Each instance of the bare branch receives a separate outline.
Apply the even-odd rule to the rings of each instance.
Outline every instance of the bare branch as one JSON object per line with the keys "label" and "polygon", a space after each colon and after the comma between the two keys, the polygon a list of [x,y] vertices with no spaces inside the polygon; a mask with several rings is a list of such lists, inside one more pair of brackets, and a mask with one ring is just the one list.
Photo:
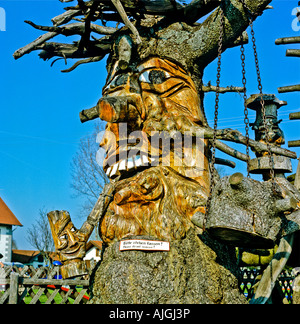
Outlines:
{"label": "bare branch", "polygon": [[210,12],[216,8],[221,4],[221,0],[194,0],[184,8],[184,18],[185,22],[193,23]]}
{"label": "bare branch", "polygon": [[[229,141],[245,145],[247,145],[247,143],[248,139],[239,132],[240,131],[229,129],[225,129],[223,130],[218,130],[217,133],[217,138],[222,140]],[[279,146],[271,145],[270,149],[271,153],[286,156],[294,159],[298,158],[296,153],[280,147]],[[254,152],[260,153],[267,152],[268,148],[267,144],[250,139],[249,140],[249,145]],[[206,137],[209,134],[205,133]]]}
{"label": "bare branch", "polygon": [[238,151],[237,150],[230,147],[224,143],[218,140],[216,140],[216,148],[225,153],[239,160],[246,162],[248,161],[248,156],[245,154]]}
{"label": "bare branch", "polygon": [[221,87],[217,89],[217,87],[209,84],[206,86],[202,86],[202,91],[205,92],[214,92],[219,91],[217,92],[224,94],[222,93],[235,92],[241,93],[245,90],[244,89],[243,87],[236,87],[232,86],[226,87]]}
{"label": "bare branch", "polygon": [[289,141],[288,143],[288,147],[300,147],[300,140],[296,140],[292,141]]}
{"label": "bare branch", "polygon": [[140,0],[136,2],[137,1],[127,0],[122,0],[121,3],[127,12],[138,11],[144,14],[151,15],[164,15],[177,13],[184,8],[182,5],[175,0],[159,0],[154,1],[148,0]]}
{"label": "bare branch", "polygon": [[295,57],[300,57],[300,50],[298,49],[288,49],[286,52],[286,56]]}
{"label": "bare branch", "polygon": [[295,36],[297,37],[288,37],[276,39],[275,44],[277,45],[294,44],[300,43],[300,36]]}
{"label": "bare branch", "polygon": [[90,42],[88,48],[83,48],[79,49],[79,43],[77,42],[70,44],[59,43],[51,42],[38,46],[31,50],[43,50],[39,55],[41,59],[47,60],[53,57],[61,57],[66,59],[69,58],[76,59],[97,57],[106,55],[110,50],[111,44],[108,38],[105,37],[98,41]]}
{"label": "bare branch", "polygon": [[289,92],[300,91],[300,83],[299,85],[295,85],[280,87],[278,88],[278,92],[281,93],[285,93]]}
{"label": "bare branch", "polygon": [[[39,37],[34,41],[27,45],[17,50],[13,55],[15,59],[18,59],[24,55],[29,53],[35,50],[41,49],[41,46],[51,39],[60,34],[67,36],[75,35],[77,34],[85,37],[86,27],[86,23],[71,23],[71,24],[59,27],[57,26],[52,26],[50,27],[37,25],[30,21],[24,21],[29,24],[33,27],[39,30],[47,31],[49,32]],[[95,24],[90,24],[90,31],[100,34],[105,35],[111,35],[115,33],[117,29],[110,27],[106,27]],[[67,56],[66,54],[57,56],[63,56],[63,57]],[[98,54],[91,56],[99,56],[99,52]],[[86,55],[82,57],[87,57]],[[80,58],[83,56],[79,56]]]}
{"label": "bare branch", "polygon": [[[183,21],[189,23],[193,23],[213,10],[221,4],[221,0],[194,0],[189,4],[183,5],[174,0],[158,0],[154,1],[148,0],[141,0],[137,1],[127,0],[121,0],[120,2],[126,13],[130,14],[134,14],[137,12],[148,15],[155,15],[164,16],[171,20],[179,21]],[[111,1],[105,0],[100,1],[104,4]]]}
{"label": "bare branch", "polygon": [[[45,31],[52,32],[66,36],[76,35],[76,34],[80,35],[84,35],[86,29],[84,23],[71,23],[71,24],[59,27],[55,26],[49,26],[51,27],[45,26],[37,25],[30,21],[24,21],[36,29]],[[111,35],[116,32],[117,28],[98,26],[100,25],[95,24],[91,24],[90,27],[91,31],[92,31],[99,34],[106,35]]]}
{"label": "bare branch", "polygon": [[89,109],[83,110],[80,113],[80,119],[82,123],[95,119],[99,117],[99,114],[97,106],[95,106]]}
{"label": "bare branch", "polygon": [[71,68],[60,71],[65,73],[67,72],[70,72],[77,68],[79,65],[88,63],[97,62],[103,59],[104,55],[103,56],[99,56],[85,59],[78,61],[74,64]]}
{"label": "bare branch", "polygon": [[[252,13],[259,13],[263,11],[271,0],[259,0],[254,3],[250,0],[245,0],[246,8],[242,4],[240,0],[223,1],[219,0],[194,0],[189,4],[184,6],[174,0],[158,0],[154,1],[146,0],[135,1],[131,0],[99,0],[81,1],[75,6],[67,8],[66,12],[52,19],[54,26],[40,26],[28,21],[33,27],[48,32],[29,44],[14,53],[15,60],[34,50],[44,50],[39,56],[45,60],[53,57],[74,58],[85,59],[103,57],[111,48],[111,43],[115,34],[119,30],[115,28],[102,26],[92,22],[105,19],[112,21],[120,21],[121,17],[126,26],[132,33],[136,43],[141,45],[141,39],[138,28],[139,19],[144,20],[144,14],[165,16],[164,20],[158,19],[153,24],[154,38],[158,37],[156,42],[147,42],[148,38],[143,34],[145,44],[140,48],[139,53],[141,59],[148,53],[155,55],[169,57],[178,61],[186,68],[186,62],[196,61],[197,68],[199,72],[217,56],[218,38],[220,19],[218,10],[214,11],[202,24],[190,25],[201,16],[209,12],[221,4],[225,14],[225,26],[224,50],[248,41],[247,32],[242,33],[247,27]],[[72,44],[45,43],[57,35],[71,36],[77,34],[81,36],[80,41]],[[99,44],[91,39],[91,32],[112,36],[110,41],[100,39]],[[72,23],[65,25],[61,25],[68,22],[76,16],[81,16],[81,22]],[[181,24],[182,32],[178,32],[177,26],[174,21]],[[136,18],[136,25],[129,20],[130,15]],[[176,51],[170,50],[176,46]],[[87,63],[88,60],[81,62]]]}
{"label": "bare branch", "polygon": [[71,173],[72,179],[71,186],[76,194],[76,196],[81,196],[85,200],[82,207],[83,214],[86,214],[87,210],[91,210],[95,204],[95,203],[105,184],[109,182],[109,181],[102,167],[97,162],[95,153],[99,147],[96,141],[97,134],[104,129],[104,125],[101,123],[96,123],[94,133],[85,137],[80,140],[80,144],[71,164]]}
{"label": "bare branch", "polygon": [[65,12],[64,13],[53,18],[51,20],[54,26],[57,26],[68,23],[70,21],[75,17],[82,14],[82,11],[80,10],[69,10]]}
{"label": "bare branch", "polygon": [[47,213],[45,209],[46,208],[44,208],[39,211],[39,217],[31,225],[27,230],[26,240],[36,249],[39,250],[49,261],[49,254],[54,250],[54,246],[50,228],[49,223],[47,217]]}
{"label": "bare branch", "polygon": [[125,25],[129,28],[136,38],[136,43],[139,44],[142,42],[138,31],[135,26],[131,23],[124,9],[120,0],[111,0],[121,17]]}
{"label": "bare branch", "polygon": [[300,112],[296,112],[294,113],[290,113],[289,118],[291,120],[299,120],[300,118]]}
{"label": "bare branch", "polygon": [[14,59],[18,59],[24,55],[29,53],[34,50],[39,46],[46,42],[47,40],[51,39],[56,36],[57,36],[57,33],[55,32],[49,32],[39,37],[34,41],[27,45],[17,50],[13,55]]}
{"label": "bare branch", "polygon": [[[257,153],[261,154],[268,151],[268,145],[262,142],[259,142],[251,139],[248,139],[240,133],[239,131],[228,128],[229,129],[218,129],[217,131],[216,138],[219,140],[233,142],[238,144],[247,145],[248,140],[249,140],[249,145],[252,150]],[[201,137],[202,135],[206,139],[213,139],[213,130],[209,127],[203,128],[198,126],[192,127],[194,126],[189,126],[186,128],[182,127],[180,131],[183,132],[187,131],[192,133],[194,136],[198,136],[200,130]],[[270,145],[270,149],[271,153],[288,157],[293,159],[297,159],[297,154],[294,152],[275,145]],[[217,147],[221,150],[223,143],[219,142],[222,144]],[[240,154],[241,160],[244,160],[243,155]]]}

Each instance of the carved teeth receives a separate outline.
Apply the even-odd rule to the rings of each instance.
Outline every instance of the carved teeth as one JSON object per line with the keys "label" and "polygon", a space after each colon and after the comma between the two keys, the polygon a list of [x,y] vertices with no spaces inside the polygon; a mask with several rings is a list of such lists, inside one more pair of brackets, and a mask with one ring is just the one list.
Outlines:
{"label": "carved teeth", "polygon": [[126,170],[126,160],[122,160],[121,162],[120,160],[119,167],[119,171]]}
{"label": "carved teeth", "polygon": [[111,171],[111,169],[113,168],[109,167],[106,172],[106,174],[109,178]]}
{"label": "carved teeth", "polygon": [[135,165],[134,164],[133,158],[129,158],[127,161],[127,170],[129,170],[133,168],[134,168]]}
{"label": "carved teeth", "polygon": [[135,160],[135,166],[137,167],[142,166],[142,161],[141,157],[137,157]]}
{"label": "carved teeth", "polygon": [[118,169],[119,163],[117,163],[113,165],[113,167],[112,171],[110,175],[111,178],[113,176],[117,173]]}
{"label": "carved teeth", "polygon": [[144,155],[142,155],[142,161],[144,166],[148,166],[149,162],[148,158]]}
{"label": "carved teeth", "polygon": [[147,156],[143,154],[144,155],[133,156],[125,160],[122,160],[114,164],[107,169],[106,174],[108,177],[112,178],[119,174],[123,171],[128,171],[135,168],[135,169],[141,167],[146,167],[151,165],[151,161],[152,162],[156,160]]}

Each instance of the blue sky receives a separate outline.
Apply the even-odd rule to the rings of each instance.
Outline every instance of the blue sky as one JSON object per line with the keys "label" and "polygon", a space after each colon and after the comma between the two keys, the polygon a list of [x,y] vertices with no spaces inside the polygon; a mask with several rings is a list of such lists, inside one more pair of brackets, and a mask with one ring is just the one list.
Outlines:
{"label": "blue sky", "polygon": [[[26,230],[38,216],[39,210],[44,207],[48,210],[64,209],[69,211],[79,227],[83,220],[78,220],[80,200],[72,198],[70,164],[78,148],[80,138],[93,132],[94,122],[81,124],[78,115],[81,110],[94,106],[101,96],[101,91],[106,76],[105,61],[81,66],[74,71],[66,74],[59,72],[65,68],[63,61],[59,61],[52,68],[49,63],[39,59],[38,52],[34,52],[16,61],[11,57],[14,51],[37,38],[41,33],[23,22],[28,19],[38,24],[45,25],[51,24],[51,18],[61,13],[66,5],[56,0],[10,0],[0,1],[0,8],[4,9],[6,18],[5,31],[0,31],[0,111],[0,195],[19,219],[24,226],[15,230],[14,235],[19,249],[32,249],[25,239]],[[255,28],[264,92],[277,94],[278,98],[287,101],[288,105],[280,109],[278,117],[283,119],[281,126],[288,140],[300,139],[299,129],[300,121],[289,121],[288,114],[293,111],[299,111],[299,93],[279,94],[276,89],[280,86],[299,83],[300,68],[299,59],[284,57],[287,48],[298,48],[294,45],[282,46],[275,46],[275,38],[299,35],[299,24],[294,25],[298,28],[291,28],[296,17],[291,14],[299,1],[276,0],[272,2],[274,9],[268,11],[254,23]],[[219,128],[231,127],[243,131],[243,101],[239,94],[226,94],[221,96],[220,105]],[[229,50],[223,55],[221,86],[241,86],[241,65],[239,48]],[[248,94],[257,93],[257,84],[251,43],[246,46]],[[205,108],[209,120],[213,120],[214,94],[208,94],[205,100]],[[216,75],[216,61],[205,70],[204,82],[211,81],[215,85]],[[237,171],[245,171],[245,165],[238,162]],[[252,112],[250,112],[250,122],[254,121]],[[63,37],[56,40],[64,41]],[[300,149],[295,149],[298,155]],[[221,158],[225,156],[218,153]],[[225,171],[231,173],[230,169]]]}

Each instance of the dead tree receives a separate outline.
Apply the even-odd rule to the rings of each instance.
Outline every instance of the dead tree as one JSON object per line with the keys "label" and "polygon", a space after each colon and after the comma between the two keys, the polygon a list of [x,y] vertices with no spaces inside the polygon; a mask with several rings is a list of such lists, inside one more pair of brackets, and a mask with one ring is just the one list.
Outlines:
{"label": "dead tree", "polygon": [[[87,1],[79,0],[72,6],[66,7],[64,13],[52,19],[52,26],[42,26],[29,21],[25,21],[35,28],[46,32],[31,43],[17,50],[14,54],[14,58],[18,59],[24,55],[36,51],[40,51],[39,57],[45,60],[54,59],[52,64],[61,59],[66,62],[71,59],[76,61],[75,65],[61,72],[70,72],[80,65],[100,61],[108,54],[113,52],[121,35],[129,34],[134,44],[129,44],[130,50],[126,52],[126,45],[122,45],[124,49],[123,66],[124,71],[128,66],[127,58],[134,55],[136,61],[141,61],[150,56],[155,56],[168,58],[180,63],[184,69],[190,73],[200,95],[202,112],[205,116],[203,104],[203,99],[206,92],[215,91],[222,93],[235,91],[242,92],[244,88],[240,87],[217,87],[210,84],[205,86],[202,81],[203,72],[206,66],[218,56],[221,13],[224,14],[224,38],[222,42],[222,51],[248,42],[248,36],[245,31],[249,25],[250,21],[254,21],[268,6],[271,0],[252,1],[248,0],[211,0],[207,1],[195,0],[185,5],[178,2],[169,0],[151,1],[144,0],[135,2],[128,0],[103,1],[99,0],[93,0]],[[82,123],[99,117],[97,106],[79,113]],[[52,40],[59,35],[71,36],[78,35],[78,40],[71,43],[59,43]],[[232,155],[234,150],[226,149],[224,144],[217,142],[217,148]],[[197,22],[208,13],[212,13],[201,23]],[[234,157],[240,157],[245,162],[245,156],[237,153]],[[75,1],[59,0],[63,3],[70,3]],[[287,156],[281,148],[276,147],[282,154]],[[288,156],[295,158],[293,153],[289,151]],[[108,69],[112,68],[108,60]],[[243,144],[247,141],[244,137]],[[261,144],[255,144],[256,148]],[[106,26],[109,21],[110,27]],[[240,138],[236,141],[241,143]],[[136,52],[132,53],[134,47]],[[253,144],[251,149],[255,150]]]}
{"label": "dead tree", "polygon": [[[107,122],[106,135],[100,144],[108,151],[104,163],[104,169],[111,182],[108,191],[103,193],[93,211],[94,217],[89,217],[79,232],[74,228],[67,212],[56,213],[55,224],[53,231],[62,256],[73,251],[70,261],[76,260],[78,267],[82,258],[85,239],[98,222],[101,239],[109,246],[102,262],[95,276],[94,302],[110,302],[130,303],[135,301],[136,291],[140,293],[139,302],[162,302],[162,295],[150,296],[148,291],[163,292],[165,302],[181,303],[187,301],[224,303],[235,300],[243,301],[236,295],[232,275],[234,271],[233,252],[206,239],[207,232],[227,243],[264,247],[271,245],[280,237],[290,235],[299,230],[298,204],[300,199],[300,193],[287,183],[279,184],[283,172],[282,157],[296,158],[296,154],[280,147],[284,140],[279,128],[276,113],[271,121],[271,140],[264,116],[256,125],[258,131],[265,129],[265,137],[261,131],[255,141],[231,129],[219,130],[210,128],[206,119],[203,101],[206,92],[216,91],[216,108],[218,108],[218,94],[235,91],[244,93],[245,108],[256,109],[258,103],[263,100],[269,110],[284,104],[271,95],[263,95],[260,83],[261,95],[251,96],[247,102],[246,87],[220,87],[220,70],[222,53],[230,48],[243,45],[249,41],[245,31],[269,6],[270,0],[194,0],[185,5],[173,0],[110,0],[77,0],[76,5],[65,8],[64,13],[52,19],[52,26],[43,26],[27,21],[32,27],[46,32],[37,39],[14,53],[15,60],[33,51],[41,51],[39,55],[43,60],[76,59],[76,64],[62,72],[70,72],[80,65],[100,61],[108,54],[107,66],[108,74],[102,97],[93,108],[81,112],[80,117],[83,122],[99,117]],[[156,265],[151,254],[134,254],[133,260],[129,251],[118,254],[116,247],[119,241],[128,237],[166,240],[173,243],[169,254],[164,254],[159,264],[166,266],[162,273],[170,273],[179,266],[170,266],[174,260],[186,259],[184,267],[192,265],[190,270],[179,273],[197,273],[193,280],[175,276],[165,287],[163,280],[152,280],[159,273],[157,265],[149,275],[149,264]],[[224,179],[214,188],[214,165],[217,160],[213,154],[216,148],[235,158],[249,163],[249,155],[239,152],[224,144],[221,140],[243,144],[256,153],[258,161],[264,162],[263,171],[272,175],[272,180],[262,184],[239,175]],[[163,131],[171,136],[176,144],[176,137],[188,132],[193,141],[181,151],[176,151],[177,146],[173,143],[168,167],[163,164],[165,156],[160,144],[152,145],[153,134]],[[218,57],[218,76],[216,85],[204,85],[202,80],[204,69]],[[142,131],[138,142],[133,144],[131,134],[124,135],[118,127],[124,122],[130,132]],[[111,281],[105,278],[112,278],[114,270],[110,261],[131,281]],[[52,40],[59,35],[71,36],[78,35],[78,40],[72,43],[57,43]],[[81,239],[79,252],[74,252],[71,248],[75,233]],[[140,277],[139,266],[134,273],[135,264],[147,262],[142,273],[140,284],[134,282]],[[204,286],[211,279],[222,286],[213,290]],[[147,281],[158,285],[155,289],[139,289]],[[181,165],[176,164],[178,154],[189,158]],[[224,215],[224,204],[234,212],[227,214],[233,224]],[[124,254],[129,262],[134,261],[129,266],[123,262]],[[188,294],[197,287],[196,297]],[[193,160],[195,150],[199,153],[198,159]],[[124,145],[124,140],[132,144],[129,148]],[[290,221],[283,219],[287,214],[291,217]],[[196,234],[203,233],[202,242]],[[59,0],[65,4],[73,0]],[[190,248],[181,250],[186,243]],[[198,21],[209,13],[203,22]],[[252,170],[257,171],[257,165],[252,166]],[[173,300],[174,291],[179,293]],[[63,229],[67,234],[59,235]],[[263,110],[264,104],[256,110]],[[112,297],[112,290],[118,293]],[[169,287],[173,287],[167,297]],[[208,261],[202,266],[203,259]],[[125,151],[125,158],[120,158]]]}
{"label": "dead tree", "polygon": [[[25,21],[35,28],[47,32],[31,43],[21,48],[14,53],[14,58],[17,59],[33,51],[40,50],[40,58],[47,60],[52,58],[71,59],[80,59],[71,68],[63,71],[69,72],[81,64],[99,61],[107,54],[111,52],[115,40],[124,30],[129,29],[133,36],[134,41],[139,47],[138,51],[141,56],[145,56],[156,47],[155,53],[164,56],[178,56],[188,69],[192,70],[200,76],[204,68],[217,57],[218,40],[220,19],[220,7],[224,11],[226,36],[224,40],[223,50],[247,41],[247,36],[242,32],[248,27],[250,18],[254,20],[258,16],[266,9],[271,0],[249,1],[194,0],[189,5],[182,5],[174,1],[167,0],[155,1],[140,0],[136,2],[128,0],[100,1],[92,0],[88,1],[78,0],[74,6],[66,7],[64,13],[52,19],[53,26],[41,26],[29,21]],[[67,36],[78,35],[80,40],[70,43],[60,43],[49,41],[59,35]],[[213,13],[201,24],[197,23],[198,19],[213,11]],[[115,27],[106,26],[107,21],[115,23]],[[178,49],[172,54],[170,48],[175,45]],[[193,55],[180,55],[192,51]],[[75,2],[59,0],[64,3]],[[186,60],[182,60],[182,56],[186,56]]]}

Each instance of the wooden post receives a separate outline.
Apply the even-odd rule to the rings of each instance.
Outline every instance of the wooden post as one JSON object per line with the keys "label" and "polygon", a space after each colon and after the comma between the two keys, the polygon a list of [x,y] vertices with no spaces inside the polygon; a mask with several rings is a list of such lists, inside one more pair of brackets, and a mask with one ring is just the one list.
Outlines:
{"label": "wooden post", "polygon": [[[296,113],[292,113],[289,115],[289,119],[292,120],[299,120],[300,118],[300,112],[294,112]],[[296,140],[292,141],[289,141],[288,144],[289,147],[300,147],[300,140]]]}
{"label": "wooden post", "polygon": [[296,57],[300,57],[300,50],[296,49],[288,49],[286,52],[286,56]]}
{"label": "wooden post", "polygon": [[291,120],[299,120],[300,118],[300,112],[296,112],[294,113],[290,113],[289,118]]}
{"label": "wooden post", "polygon": [[300,145],[300,140],[294,140],[292,141],[288,141],[288,147],[299,147]]}
{"label": "wooden post", "polygon": [[278,90],[279,93],[285,93],[289,92],[300,91],[300,85],[290,85],[292,86],[287,86],[279,87]]}
{"label": "wooden post", "polygon": [[275,286],[275,282],[285,266],[289,258],[291,253],[294,240],[294,234],[290,234],[282,238],[279,245],[278,249],[270,264],[265,270],[263,274],[254,296],[250,302],[252,304],[264,304],[268,301],[271,296],[273,289]]}
{"label": "wooden post", "polygon": [[275,41],[276,46],[277,45],[288,44],[295,44],[300,43],[300,37],[298,36],[294,37],[290,37],[280,38]]}
{"label": "wooden post", "polygon": [[10,291],[9,300],[9,304],[17,304],[18,302],[18,294],[19,278],[19,274],[17,273],[12,272],[10,276]]}

